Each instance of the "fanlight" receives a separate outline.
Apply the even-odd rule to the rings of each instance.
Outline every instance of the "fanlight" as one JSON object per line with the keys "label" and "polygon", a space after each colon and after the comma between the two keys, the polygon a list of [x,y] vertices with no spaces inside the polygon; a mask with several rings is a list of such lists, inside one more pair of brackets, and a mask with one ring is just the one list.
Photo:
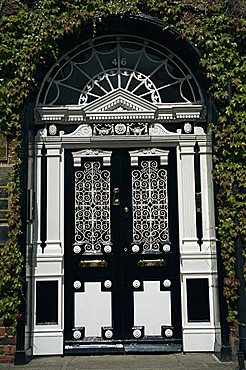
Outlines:
{"label": "fanlight", "polygon": [[108,94],[120,89],[125,91],[157,106],[168,103],[200,104],[204,101],[196,79],[187,66],[183,63],[179,57],[161,45],[149,40],[134,36],[117,36],[105,36],[83,44],[69,52],[58,61],[49,72],[42,85],[37,100],[37,106],[61,106],[74,105],[84,107]]}

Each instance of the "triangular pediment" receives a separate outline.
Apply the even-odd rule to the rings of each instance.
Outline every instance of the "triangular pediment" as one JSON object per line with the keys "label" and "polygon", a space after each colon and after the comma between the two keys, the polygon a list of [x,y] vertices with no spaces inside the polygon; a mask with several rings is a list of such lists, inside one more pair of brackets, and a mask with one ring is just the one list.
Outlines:
{"label": "triangular pediment", "polygon": [[89,104],[84,108],[84,112],[87,114],[95,112],[99,113],[110,112],[144,112],[149,111],[147,112],[152,112],[156,111],[157,107],[153,104],[135,95],[130,92],[120,88],[111,92],[104,96]]}

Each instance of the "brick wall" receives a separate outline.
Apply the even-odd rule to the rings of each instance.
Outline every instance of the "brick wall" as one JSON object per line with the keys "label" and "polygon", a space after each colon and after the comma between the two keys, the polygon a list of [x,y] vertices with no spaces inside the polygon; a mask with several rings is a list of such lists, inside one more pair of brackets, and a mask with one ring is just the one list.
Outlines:
{"label": "brick wall", "polygon": [[16,348],[16,337],[11,334],[12,329],[11,327],[7,327],[7,325],[4,325],[4,321],[0,318],[0,363],[6,363],[13,362]]}
{"label": "brick wall", "polygon": [[[8,190],[7,185],[9,180],[12,167],[11,162],[12,154],[10,151],[10,146],[7,145],[7,140],[5,136],[0,132],[0,248],[7,241],[8,235],[8,226],[7,222],[8,208]],[[15,349],[16,349],[15,344],[16,339],[11,333],[11,327],[9,327],[7,323],[0,319],[0,362],[12,362],[14,357]]]}

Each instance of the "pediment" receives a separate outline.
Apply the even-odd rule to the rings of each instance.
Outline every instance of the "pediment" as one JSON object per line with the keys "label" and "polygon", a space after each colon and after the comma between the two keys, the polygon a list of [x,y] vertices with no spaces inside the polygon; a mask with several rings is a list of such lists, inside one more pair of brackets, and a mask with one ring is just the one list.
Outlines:
{"label": "pediment", "polygon": [[91,103],[87,105],[84,109],[85,114],[95,113],[126,112],[155,112],[157,108],[155,105],[135,95],[128,91],[124,90],[120,88],[114,91],[113,91]]}

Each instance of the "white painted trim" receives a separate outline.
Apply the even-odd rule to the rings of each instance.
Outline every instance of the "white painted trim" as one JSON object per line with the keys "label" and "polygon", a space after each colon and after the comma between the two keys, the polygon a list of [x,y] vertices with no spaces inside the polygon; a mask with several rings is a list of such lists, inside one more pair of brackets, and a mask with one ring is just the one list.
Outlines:
{"label": "white painted trim", "polygon": [[102,158],[103,160],[103,165],[106,166],[110,166],[111,164],[111,159],[112,151],[108,151],[96,149],[82,149],[82,150],[74,152],[72,152],[72,154],[74,162],[74,167],[80,167],[81,165],[81,159],[84,158]]}
{"label": "white painted trim", "polygon": [[112,91],[105,95],[90,103],[84,107],[84,111],[87,115],[88,113],[103,112],[107,112],[114,111],[114,107],[119,106],[124,106],[126,111],[142,111],[148,113],[152,111],[155,112],[157,108],[153,103],[151,103],[144,99],[132,93],[121,88]]}
{"label": "white painted trim", "polygon": [[160,149],[151,147],[153,148],[150,148],[142,149],[131,151],[129,151],[130,156],[131,160],[131,166],[137,166],[138,164],[138,158],[140,157],[144,157],[148,156],[153,157],[160,157],[160,161],[161,165],[168,165],[168,157],[169,151],[160,150]]}
{"label": "white painted trim", "polygon": [[44,254],[61,255],[60,228],[60,180],[61,182],[60,175],[61,147],[61,145],[59,144],[48,143],[46,146],[47,152],[46,156],[47,160],[47,218],[47,222],[46,226],[47,234],[46,246],[44,250]]}
{"label": "white painted trim", "polygon": [[212,178],[212,151],[211,142],[209,139],[208,142],[199,142],[200,153],[201,185],[201,203],[202,209],[203,231],[203,239],[202,250],[211,250],[211,252],[216,252],[215,235],[215,221],[214,198]]}
{"label": "white painted trim", "polygon": [[59,355],[63,354],[63,333],[62,331],[58,331],[54,332],[50,331],[49,333],[39,332],[35,331],[33,334],[33,354],[34,356],[45,355]]}
{"label": "white painted trim", "polygon": [[199,246],[197,242],[196,219],[195,189],[195,182],[194,159],[194,151],[195,141],[181,141],[179,144],[180,148],[181,166],[181,181],[180,185],[182,188],[182,213],[183,225],[182,229],[183,233],[182,238],[182,245],[181,252],[197,252],[200,250]]}
{"label": "white painted trim", "polygon": [[183,332],[183,351],[186,352],[214,352],[215,348],[215,330],[204,330],[200,328],[199,331],[194,331],[190,333],[185,330]]}
{"label": "white painted trim", "polygon": [[[213,233],[205,234],[210,247],[200,251],[197,241],[195,222],[188,234],[186,229],[187,223],[195,220],[194,216],[195,208],[194,169],[194,149],[195,141],[199,140],[201,155],[202,181],[204,181],[202,191],[204,195],[203,205],[208,204],[204,209],[204,214],[209,211],[207,222],[212,226],[214,222],[212,203],[212,179],[210,178],[211,158],[209,138],[198,130],[196,135],[191,134],[171,133],[166,130],[160,130],[157,136],[155,130],[150,131],[154,136],[114,136],[90,137],[85,135],[81,136],[77,135],[79,131],[78,127],[73,134],[57,136],[46,136],[47,132],[44,130],[42,136],[36,139],[36,186],[37,212],[39,212],[39,222],[37,226],[40,231],[41,187],[40,189],[41,177],[40,171],[41,167],[41,148],[44,142],[47,149],[47,160],[58,166],[52,176],[57,182],[58,198],[52,202],[56,208],[55,214],[59,211],[59,215],[56,219],[58,231],[51,236],[46,242],[45,253],[39,253],[38,258],[32,257],[36,265],[34,274],[36,280],[59,280],[59,331],[54,330],[53,326],[46,327],[35,325],[33,337],[34,346],[41,346],[34,349],[34,354],[48,354],[53,351],[53,354],[62,354],[63,349],[60,345],[64,326],[64,265],[63,261],[64,249],[64,233],[63,229],[64,221],[64,153],[65,149],[79,150],[98,148],[132,147],[145,148],[158,147],[164,149],[171,146],[176,147],[177,159],[178,204],[179,208],[179,236],[180,240],[181,292],[184,351],[213,351],[215,332],[219,333],[218,305],[216,279],[217,273],[216,258]],[[187,277],[205,277],[209,279],[209,288],[211,323],[187,323],[186,281]],[[35,242],[40,251],[40,239]],[[54,339],[54,349],[50,348],[50,343]],[[185,212],[187,205],[189,215]],[[197,347],[199,341],[202,346]],[[192,173],[188,178],[187,173]],[[49,184],[53,184],[50,179]]]}
{"label": "white painted trim", "polygon": [[[126,95],[124,90],[119,89],[101,98],[85,107],[70,105],[64,106],[36,107],[36,114],[37,118],[36,123],[52,123],[67,124],[77,122],[103,122],[107,121],[114,122],[131,121],[160,122],[164,121],[166,122],[188,120],[198,120],[202,119],[204,106],[202,104],[194,103],[167,103],[154,105],[139,97],[135,96],[128,91]],[[114,107],[119,99],[123,105],[127,106],[132,109],[121,111],[110,110],[110,107]],[[102,102],[105,110],[100,110],[99,100]],[[117,94],[117,98],[113,96]]]}
{"label": "white painted trim", "polygon": [[40,248],[41,240],[41,234],[40,236],[41,228],[41,160],[42,156],[41,152],[43,144],[42,141],[40,142],[36,142],[35,149],[35,156],[36,164],[35,168],[36,188],[36,202],[35,215],[35,219],[34,221],[35,225],[34,227],[36,231],[36,238],[37,253],[40,254],[42,253],[42,249]]}

